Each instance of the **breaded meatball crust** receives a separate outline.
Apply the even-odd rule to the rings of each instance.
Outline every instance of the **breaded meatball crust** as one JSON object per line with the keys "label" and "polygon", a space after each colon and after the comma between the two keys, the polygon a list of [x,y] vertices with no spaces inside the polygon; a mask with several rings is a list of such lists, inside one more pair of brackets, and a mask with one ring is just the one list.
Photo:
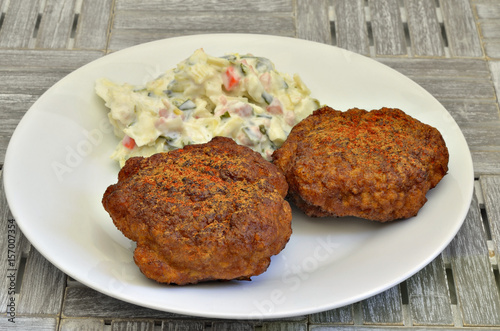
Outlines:
{"label": "breaded meatball crust", "polygon": [[249,148],[238,145],[229,138],[217,137],[208,143],[188,146],[171,152],[156,154],[148,158],[136,157],[129,159],[119,173],[117,184],[109,186],[104,194],[102,202],[117,228],[127,237],[137,243],[134,255],[135,262],[145,276],[158,282],[181,285],[213,280],[249,280],[251,276],[259,275],[268,268],[271,256],[279,253],[285,246],[291,234],[291,209],[285,198],[288,186],[282,173],[271,163]]}
{"label": "breaded meatball crust", "polygon": [[329,107],[322,107],[295,126],[281,148],[274,152],[273,161],[285,174],[289,187],[289,198],[309,216],[354,216],[382,222],[415,216],[427,200],[426,193],[437,184],[447,172],[449,155],[445,142],[437,129],[417,120],[398,109],[385,108],[370,111],[354,108],[344,112],[335,110]]}

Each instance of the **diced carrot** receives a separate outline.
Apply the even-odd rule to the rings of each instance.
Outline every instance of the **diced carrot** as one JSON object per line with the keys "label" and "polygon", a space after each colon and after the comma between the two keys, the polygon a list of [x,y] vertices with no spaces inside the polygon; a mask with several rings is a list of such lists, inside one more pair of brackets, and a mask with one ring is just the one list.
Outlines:
{"label": "diced carrot", "polygon": [[132,138],[128,136],[125,136],[122,141],[123,146],[130,150],[134,148],[136,145],[135,140]]}
{"label": "diced carrot", "polygon": [[229,91],[233,89],[239,83],[240,79],[239,74],[235,71],[234,67],[230,66],[231,67],[228,67],[223,75],[223,83],[226,90]]}

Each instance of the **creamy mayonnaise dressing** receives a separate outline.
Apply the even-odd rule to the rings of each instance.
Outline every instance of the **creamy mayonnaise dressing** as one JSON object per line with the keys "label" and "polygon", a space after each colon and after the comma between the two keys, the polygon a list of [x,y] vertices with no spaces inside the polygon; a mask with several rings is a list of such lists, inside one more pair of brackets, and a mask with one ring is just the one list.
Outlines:
{"label": "creamy mayonnaise dressing", "polygon": [[193,55],[159,77],[141,86],[115,83],[105,78],[98,80],[95,89],[110,110],[108,117],[114,128],[115,134],[122,139],[112,156],[122,167],[127,159],[133,156],[149,156],[155,153],[181,148],[186,145],[209,142],[214,136],[224,136],[232,138],[239,144],[247,146],[260,153],[269,161],[274,150],[281,146],[293,126],[306,117],[319,107],[318,101],[310,96],[310,92],[298,75],[290,75],[276,71],[274,65],[269,59],[248,55],[229,54],[223,57],[214,57],[208,55],[200,48]]}

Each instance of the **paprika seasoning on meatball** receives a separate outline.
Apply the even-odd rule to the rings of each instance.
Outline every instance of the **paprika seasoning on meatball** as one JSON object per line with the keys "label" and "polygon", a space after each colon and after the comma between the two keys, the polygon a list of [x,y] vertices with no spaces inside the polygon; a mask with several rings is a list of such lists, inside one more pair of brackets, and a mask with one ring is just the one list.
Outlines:
{"label": "paprika seasoning on meatball", "polygon": [[315,111],[295,126],[282,146],[273,153],[273,163],[285,173],[289,188],[289,198],[309,216],[353,216],[383,222],[415,216],[427,200],[426,193],[437,185],[447,172],[449,156],[445,142],[437,129],[421,122],[398,109],[386,108],[369,111],[355,108],[342,112],[326,106]]}
{"label": "paprika seasoning on meatball", "polygon": [[182,285],[214,280],[246,280],[267,270],[271,256],[279,253],[285,246],[291,235],[291,209],[285,198],[288,186],[282,173],[271,163],[250,148],[236,144],[231,138],[216,137],[207,143],[187,146],[182,149],[156,154],[149,157],[134,157],[129,159],[119,173],[117,184],[109,186],[104,194],[102,202],[117,228],[127,237],[138,243],[134,253],[134,261],[146,277],[164,283]]}

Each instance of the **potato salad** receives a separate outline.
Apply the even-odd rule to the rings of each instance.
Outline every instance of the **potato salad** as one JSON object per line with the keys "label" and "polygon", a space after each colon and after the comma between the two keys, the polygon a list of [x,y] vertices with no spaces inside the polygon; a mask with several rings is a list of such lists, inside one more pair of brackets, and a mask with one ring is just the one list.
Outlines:
{"label": "potato salad", "polygon": [[117,83],[105,78],[97,80],[95,90],[110,110],[108,116],[116,134],[121,140],[112,156],[122,167],[128,158],[135,156],[149,156],[155,153],[181,148],[186,145],[204,143],[216,136],[223,136],[233,138],[238,144],[248,146],[269,160],[274,150],[281,146],[293,126],[306,117],[319,107],[318,101],[310,96],[310,91],[297,74],[291,75],[277,72],[274,65],[269,59],[251,55],[230,54],[222,57],[209,56],[201,48],[175,67],[142,86],[136,86],[126,83]]}

